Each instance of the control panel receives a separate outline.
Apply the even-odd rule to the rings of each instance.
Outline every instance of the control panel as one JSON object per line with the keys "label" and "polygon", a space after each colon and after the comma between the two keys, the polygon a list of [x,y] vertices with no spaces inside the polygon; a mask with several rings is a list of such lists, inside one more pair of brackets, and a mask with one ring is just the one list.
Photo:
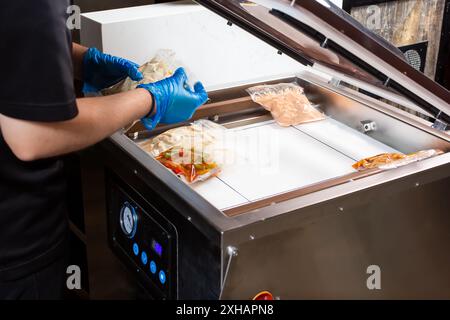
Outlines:
{"label": "control panel", "polygon": [[130,269],[136,274],[147,290],[155,299],[176,299],[177,259],[176,253],[177,241],[177,235],[175,227],[152,205],[130,187],[120,181],[115,181],[109,185],[108,198],[109,234],[113,250]]}

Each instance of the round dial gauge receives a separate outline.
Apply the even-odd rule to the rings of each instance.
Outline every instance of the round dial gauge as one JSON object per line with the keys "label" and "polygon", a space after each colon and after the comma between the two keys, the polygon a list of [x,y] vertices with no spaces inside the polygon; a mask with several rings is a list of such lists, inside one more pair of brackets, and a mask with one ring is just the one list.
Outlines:
{"label": "round dial gauge", "polygon": [[136,232],[137,226],[137,215],[134,208],[128,203],[124,203],[121,210],[120,215],[120,222],[121,228],[125,235],[130,238],[133,238]]}

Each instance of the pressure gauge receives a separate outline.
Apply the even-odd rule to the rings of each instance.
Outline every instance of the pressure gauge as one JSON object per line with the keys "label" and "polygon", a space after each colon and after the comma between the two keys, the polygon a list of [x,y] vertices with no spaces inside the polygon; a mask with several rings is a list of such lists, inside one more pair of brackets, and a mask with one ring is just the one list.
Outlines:
{"label": "pressure gauge", "polygon": [[120,222],[121,228],[125,235],[129,238],[133,238],[136,232],[137,228],[137,219],[138,221],[137,215],[135,210],[131,204],[127,202],[125,202],[122,207],[120,213]]}

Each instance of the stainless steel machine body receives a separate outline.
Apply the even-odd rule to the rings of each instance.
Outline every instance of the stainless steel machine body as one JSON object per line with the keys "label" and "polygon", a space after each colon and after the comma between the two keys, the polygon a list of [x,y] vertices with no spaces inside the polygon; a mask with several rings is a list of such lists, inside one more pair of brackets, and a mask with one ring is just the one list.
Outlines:
{"label": "stainless steel machine body", "polygon": [[[305,72],[280,79],[269,79],[260,83],[295,82],[302,86],[308,99],[326,115],[327,119],[316,123],[281,129],[275,125],[266,111],[252,101],[244,90],[256,83],[229,85],[225,88],[209,91],[211,102],[198,110],[193,119],[210,119],[239,134],[278,135],[282,153],[278,159],[280,168],[268,176],[243,168],[225,168],[223,173],[203,187],[198,185],[189,186],[164,167],[139,146],[139,142],[173,127],[161,125],[153,132],[144,132],[140,125],[114,135],[97,148],[105,163],[107,200],[108,236],[112,249],[135,274],[139,282],[156,299],[250,299],[266,289],[279,299],[329,298],[450,298],[450,135],[431,126],[435,123],[446,124],[449,112],[450,93],[410,67],[390,46],[357,25],[331,4],[312,1],[223,1],[199,0],[198,2],[262,39],[307,67]],[[408,153],[432,148],[444,151],[440,155],[391,170],[373,169],[357,173],[350,165],[378,150]],[[394,103],[419,110],[429,117],[427,121],[395,108]],[[373,267],[379,272],[380,288],[370,287]],[[129,226],[124,229],[124,219],[130,218]],[[364,124],[371,124],[373,130],[365,128]]]}

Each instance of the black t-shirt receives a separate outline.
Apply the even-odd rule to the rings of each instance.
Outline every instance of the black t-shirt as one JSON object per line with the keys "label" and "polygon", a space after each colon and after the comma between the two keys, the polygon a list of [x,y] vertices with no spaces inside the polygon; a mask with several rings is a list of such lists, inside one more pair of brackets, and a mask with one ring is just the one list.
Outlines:
{"label": "black t-shirt", "polygon": [[[66,26],[67,12],[69,0],[17,0],[0,2],[0,113],[8,117],[32,121],[50,122],[67,120],[77,116],[77,110],[73,85],[73,70],[71,56],[72,46],[70,32]],[[0,281],[18,279],[45,266],[61,255],[64,250],[67,231],[67,223],[65,201],[66,186],[63,174],[63,165],[60,159],[55,158],[31,162],[23,162],[16,158],[0,134]]]}

